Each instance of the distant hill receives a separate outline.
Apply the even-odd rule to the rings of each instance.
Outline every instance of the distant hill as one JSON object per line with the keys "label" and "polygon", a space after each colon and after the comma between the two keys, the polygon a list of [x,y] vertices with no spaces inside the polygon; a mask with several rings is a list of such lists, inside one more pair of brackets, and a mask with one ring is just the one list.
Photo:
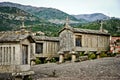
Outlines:
{"label": "distant hill", "polygon": [[31,15],[31,14],[24,11],[15,7],[0,7],[0,31],[3,31],[15,29],[19,28],[21,25],[21,23],[24,17],[25,26],[26,25],[32,25],[36,24],[45,23],[45,21],[41,19],[36,17],[37,16]]}
{"label": "distant hill", "polygon": [[109,17],[101,13],[95,13],[93,14],[86,14],[74,15],[73,16],[78,19],[85,19],[87,21],[92,22],[98,20],[104,20],[109,19]]}
{"label": "distant hill", "polygon": [[[15,7],[30,13],[31,14],[42,19],[44,19],[53,23],[59,24],[60,23],[65,23],[65,20],[67,16],[70,18],[70,23],[79,23],[79,20],[78,20],[74,17],[64,12],[54,8],[37,7],[29,6],[19,4],[7,2],[2,2],[1,4],[0,2],[0,6],[4,6]],[[81,21],[82,22],[84,22],[83,18]]]}
{"label": "distant hill", "polygon": [[60,30],[61,26],[57,24],[57,25],[53,23],[48,22],[48,21],[35,16],[30,14],[30,13],[27,12],[23,10],[19,9],[15,7],[0,7],[0,31],[5,31],[14,30],[18,30],[22,24],[23,19],[25,24],[25,25],[27,29],[34,31],[32,32],[37,31],[41,31],[45,33],[45,35],[50,36],[55,36],[59,35],[56,33]]}
{"label": "distant hill", "polygon": [[32,15],[33,15],[42,19],[44,19],[50,22],[58,24],[62,24],[65,23],[65,20],[67,16],[69,17],[70,21],[70,23],[74,24],[78,23],[82,23],[91,22],[98,20],[108,19],[109,17],[101,13],[87,14],[73,15],[68,14],[64,12],[54,8],[39,7],[36,7],[28,5],[23,5],[15,3],[7,2],[1,2],[0,5],[1,6],[15,7],[25,11],[31,14]]}

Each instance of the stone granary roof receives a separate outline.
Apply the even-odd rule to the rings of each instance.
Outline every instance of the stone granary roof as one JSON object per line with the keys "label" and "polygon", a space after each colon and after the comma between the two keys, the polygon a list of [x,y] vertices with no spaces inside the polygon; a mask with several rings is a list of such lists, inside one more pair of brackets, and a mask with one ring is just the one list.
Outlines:
{"label": "stone granary roof", "polygon": [[77,28],[73,28],[73,30],[72,31],[76,33],[80,33],[93,34],[106,35],[111,35],[105,32],[101,32],[100,30],[96,30],[84,29]]}
{"label": "stone granary roof", "polygon": [[106,35],[109,36],[110,34],[106,32],[103,32],[99,30],[95,30],[85,29],[77,28],[69,27],[65,27],[58,33],[60,33],[64,30],[69,30],[75,33],[79,33],[90,34],[102,35]]}
{"label": "stone granary roof", "polygon": [[54,37],[42,36],[34,36],[32,37],[36,40],[34,41],[57,41],[58,43],[59,39],[58,37]]}
{"label": "stone granary roof", "polygon": [[30,35],[28,34],[18,34],[17,32],[13,31],[8,31],[6,32],[0,32],[0,40],[1,44],[3,42],[20,42],[21,40],[28,39],[29,38],[31,42],[35,42],[34,41]]}

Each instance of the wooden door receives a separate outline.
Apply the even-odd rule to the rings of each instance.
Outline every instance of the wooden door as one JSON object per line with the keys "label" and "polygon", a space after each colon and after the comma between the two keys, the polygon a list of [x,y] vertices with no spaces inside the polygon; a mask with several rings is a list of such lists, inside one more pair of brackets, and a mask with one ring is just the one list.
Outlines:
{"label": "wooden door", "polygon": [[22,45],[22,64],[28,64],[28,45]]}

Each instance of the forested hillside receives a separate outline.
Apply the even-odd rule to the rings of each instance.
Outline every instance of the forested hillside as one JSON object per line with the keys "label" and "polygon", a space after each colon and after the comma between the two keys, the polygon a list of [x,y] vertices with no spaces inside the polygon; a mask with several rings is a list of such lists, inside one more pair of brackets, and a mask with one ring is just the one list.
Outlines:
{"label": "forested hillside", "polygon": [[[21,25],[21,24],[23,20],[28,30],[30,26],[33,32],[38,31],[43,31],[46,35],[51,36],[58,36],[58,32],[64,27],[66,17],[68,16],[70,20],[69,19],[69,24],[73,27],[81,28],[92,29],[99,30],[100,26],[101,18],[103,22],[103,28],[107,30],[112,35],[116,36],[120,35],[120,19],[118,18],[109,18],[108,16],[104,15],[101,13],[98,14],[86,15],[90,17],[82,16],[85,18],[80,18],[80,16],[76,16],[78,17],[76,18],[73,16],[56,9],[51,8],[35,7],[22,5],[13,3],[5,2],[4,3],[0,3],[0,31],[14,30],[18,29]],[[90,21],[87,21],[88,18]],[[92,19],[94,21],[91,21]],[[97,16],[97,20],[96,18]],[[24,17],[24,21],[23,19]]]}
{"label": "forested hillside", "polygon": [[[120,19],[114,18],[112,18],[108,20],[104,20],[103,23],[103,29],[107,30],[112,36],[120,36]],[[63,25],[57,25],[53,24],[55,25],[51,24],[49,25],[35,25],[35,28],[34,26],[33,31],[37,31],[40,30],[46,33],[46,35],[51,36],[58,36],[58,32],[64,27],[64,23]],[[70,23],[71,27],[79,28],[88,29],[99,30],[99,29],[101,25],[101,20],[98,20],[98,21],[87,23],[82,24],[78,25],[71,24]]]}
{"label": "forested hillside", "polygon": [[[120,36],[120,19],[116,18],[112,18],[108,20],[103,20],[102,19],[103,23],[103,28],[107,30],[111,35],[116,36]],[[81,28],[91,29],[98,30],[100,28],[101,24],[100,25],[101,21],[101,20],[98,20],[99,21],[89,22],[91,23],[82,24],[78,26],[75,26]]]}
{"label": "forested hillside", "polygon": [[94,13],[92,14],[86,14],[74,15],[73,16],[79,20],[79,19],[83,19],[87,21],[92,22],[98,20],[105,20],[110,19],[110,17],[105,15],[102,13]]}
{"label": "forested hillside", "polygon": [[14,30],[20,27],[21,25],[21,23],[24,17],[24,19],[25,25],[28,26],[32,26],[36,24],[39,24],[50,23],[46,21],[37,17],[26,12],[22,10],[15,7],[0,7],[0,31],[13,30]]}

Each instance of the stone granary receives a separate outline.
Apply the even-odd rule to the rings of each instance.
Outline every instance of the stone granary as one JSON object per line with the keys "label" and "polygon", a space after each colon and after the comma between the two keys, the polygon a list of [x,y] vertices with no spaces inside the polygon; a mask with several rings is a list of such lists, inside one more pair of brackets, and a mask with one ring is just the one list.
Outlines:
{"label": "stone granary", "polygon": [[49,60],[53,58],[54,56],[54,58],[58,58],[60,56],[57,54],[59,47],[59,38],[58,37],[54,37],[42,36],[33,36],[33,37],[35,41],[35,42],[32,47],[34,47],[32,49],[33,53],[33,57],[34,55],[33,59],[37,57],[38,58],[42,61],[47,60]]}
{"label": "stone granary", "polygon": [[76,53],[77,54],[80,52],[85,52],[85,53],[89,51],[95,52],[96,53],[100,53],[102,51],[108,51],[109,49],[109,40],[110,36],[104,29],[103,31],[102,24],[101,25],[100,30],[91,30],[87,29],[73,28],[67,23],[69,22],[66,22],[65,26],[61,31],[60,29],[59,36],[60,37],[50,37],[42,35],[43,36],[33,36],[33,37],[35,41],[35,42],[32,46],[32,50],[33,52],[32,56],[33,55],[32,59],[34,60],[35,58],[39,58],[41,60],[48,60],[54,57],[58,58],[59,55],[59,62],[63,62],[65,60],[63,60],[65,55],[68,54],[72,55],[72,61],[75,61],[76,57]]}
{"label": "stone granary", "polygon": [[59,62],[63,62],[64,60],[64,58],[66,54],[71,54],[72,61],[75,61],[76,59],[76,54],[80,52],[84,52],[89,51],[95,52],[108,51],[109,49],[109,41],[110,35],[104,30],[103,29],[101,24],[100,30],[92,30],[86,29],[74,28],[69,25],[68,22],[64,25],[66,26],[59,32],[59,36],[60,44],[58,53],[59,55]]}
{"label": "stone granary", "polygon": [[31,44],[35,42],[33,38],[32,39],[31,35],[27,34],[24,34],[27,32],[22,29],[21,31],[13,31],[1,32],[0,35],[0,73],[12,73],[12,76],[23,76],[33,74],[34,72],[30,70],[30,62],[31,48]]}

